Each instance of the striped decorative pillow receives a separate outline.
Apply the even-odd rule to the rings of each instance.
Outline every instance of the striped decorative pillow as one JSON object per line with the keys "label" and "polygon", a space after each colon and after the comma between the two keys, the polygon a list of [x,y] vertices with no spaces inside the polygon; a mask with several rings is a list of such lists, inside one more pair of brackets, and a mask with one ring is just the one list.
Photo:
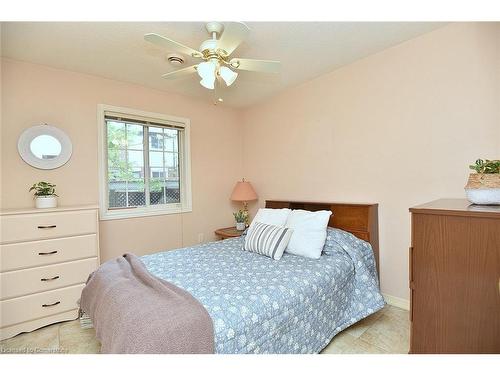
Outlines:
{"label": "striped decorative pillow", "polygon": [[276,260],[278,260],[282,257],[283,253],[287,246],[292,234],[293,229],[271,225],[258,222],[254,222],[249,229],[245,239],[244,250],[267,256]]}

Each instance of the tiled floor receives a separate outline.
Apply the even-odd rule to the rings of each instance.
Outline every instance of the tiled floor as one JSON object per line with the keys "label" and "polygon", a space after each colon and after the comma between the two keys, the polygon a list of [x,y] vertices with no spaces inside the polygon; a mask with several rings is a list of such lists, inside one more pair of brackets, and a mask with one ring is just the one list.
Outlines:
{"label": "tiled floor", "polygon": [[408,353],[409,349],[409,313],[408,311],[388,305],[376,313],[350,327],[334,337],[330,344],[321,352],[325,354],[355,354],[404,353]]}
{"label": "tiled floor", "polygon": [[[409,321],[408,311],[387,305],[384,309],[346,329],[335,337],[322,353],[331,354],[338,354],[357,353],[361,354],[378,353],[407,353],[409,348]],[[99,353],[100,343],[94,338],[94,329],[81,329],[78,320],[51,325],[29,333],[25,333],[0,342],[0,353]]]}

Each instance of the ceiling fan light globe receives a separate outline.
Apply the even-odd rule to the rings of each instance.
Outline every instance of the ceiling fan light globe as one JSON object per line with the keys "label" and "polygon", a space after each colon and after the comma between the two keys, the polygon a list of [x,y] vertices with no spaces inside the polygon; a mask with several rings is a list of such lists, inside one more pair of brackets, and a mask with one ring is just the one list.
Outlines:
{"label": "ceiling fan light globe", "polygon": [[215,75],[213,79],[204,79],[200,80],[200,84],[204,87],[208,89],[213,90],[215,87]]}
{"label": "ceiling fan light globe", "polygon": [[234,83],[238,75],[238,73],[237,73],[225,66],[223,66],[219,69],[219,73],[222,78],[226,84],[228,86],[229,86]]}
{"label": "ceiling fan light globe", "polygon": [[197,68],[198,76],[199,74],[200,78],[208,80],[215,79],[215,72],[217,67],[216,64],[211,61],[207,61],[200,63]]}

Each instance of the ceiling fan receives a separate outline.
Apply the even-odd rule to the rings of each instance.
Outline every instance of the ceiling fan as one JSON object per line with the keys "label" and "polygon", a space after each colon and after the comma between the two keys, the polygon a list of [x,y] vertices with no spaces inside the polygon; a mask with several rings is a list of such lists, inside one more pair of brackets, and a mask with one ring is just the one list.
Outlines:
{"label": "ceiling fan", "polygon": [[212,39],[204,40],[198,51],[166,37],[153,33],[144,34],[145,40],[159,46],[196,58],[203,59],[201,63],[161,75],[166,79],[174,79],[197,72],[201,79],[200,84],[207,89],[214,90],[214,104],[224,101],[217,94],[217,88],[223,88],[223,83],[228,87],[234,83],[238,75],[237,71],[250,71],[270,73],[278,73],[282,64],[278,61],[248,59],[230,56],[248,35],[251,30],[242,22],[228,22],[223,24],[218,22],[208,22],[205,27]]}

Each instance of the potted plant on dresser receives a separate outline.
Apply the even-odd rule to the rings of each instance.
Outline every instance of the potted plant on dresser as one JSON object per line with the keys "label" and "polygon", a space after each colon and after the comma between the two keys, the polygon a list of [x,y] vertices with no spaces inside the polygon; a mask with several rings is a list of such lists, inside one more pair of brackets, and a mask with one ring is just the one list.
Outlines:
{"label": "potted plant on dresser", "polygon": [[57,199],[58,195],[56,194],[55,189],[56,185],[44,181],[36,183],[29,189],[30,192],[34,191],[35,207],[38,208],[52,208],[57,207]]}
{"label": "potted plant on dresser", "polygon": [[477,159],[475,164],[468,166],[476,172],[469,175],[468,183],[465,187],[467,198],[469,201],[475,204],[490,205],[500,205],[500,160],[487,160]]}

